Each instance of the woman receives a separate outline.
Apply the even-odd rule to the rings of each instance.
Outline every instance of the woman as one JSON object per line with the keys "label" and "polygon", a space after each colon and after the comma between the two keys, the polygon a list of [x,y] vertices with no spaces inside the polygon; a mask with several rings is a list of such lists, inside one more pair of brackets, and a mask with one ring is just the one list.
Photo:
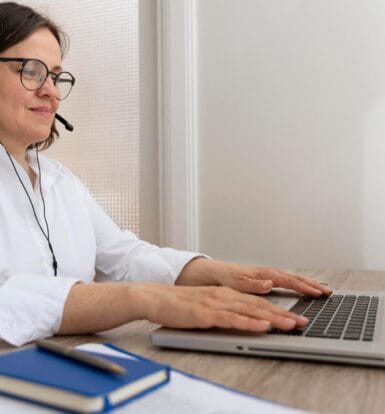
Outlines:
{"label": "woman", "polygon": [[307,324],[306,319],[275,306],[255,293],[267,293],[275,286],[289,288],[312,296],[329,295],[331,290],[316,281],[301,276],[291,275],[277,269],[243,266],[212,260],[199,254],[158,247],[139,240],[131,233],[121,231],[96,203],[82,183],[60,164],[39,155],[38,150],[46,148],[53,144],[56,133],[54,119],[61,100],[67,97],[76,79],[61,68],[65,46],[64,37],[56,25],[30,8],[9,2],[0,5],[0,178],[0,337],[13,344],[20,345],[38,338],[59,334],[85,334],[112,328],[136,319],[147,319],[165,326],[178,328],[221,327],[263,332],[273,326],[285,330]]}

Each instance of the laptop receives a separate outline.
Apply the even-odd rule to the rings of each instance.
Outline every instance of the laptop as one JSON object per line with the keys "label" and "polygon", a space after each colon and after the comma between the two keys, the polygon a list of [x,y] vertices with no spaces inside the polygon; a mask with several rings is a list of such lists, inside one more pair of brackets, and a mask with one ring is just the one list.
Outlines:
{"label": "laptop", "polygon": [[385,366],[385,337],[384,294],[378,292],[334,291],[332,296],[316,299],[308,297],[283,289],[273,289],[272,293],[265,297],[272,302],[282,307],[307,317],[310,322],[306,328],[285,332],[274,329],[267,333],[262,334],[215,328],[211,329],[189,330],[162,328],[155,330],[151,335],[151,341],[155,346],[225,353],[232,353],[265,357],[284,358],[323,361],[370,366]]}

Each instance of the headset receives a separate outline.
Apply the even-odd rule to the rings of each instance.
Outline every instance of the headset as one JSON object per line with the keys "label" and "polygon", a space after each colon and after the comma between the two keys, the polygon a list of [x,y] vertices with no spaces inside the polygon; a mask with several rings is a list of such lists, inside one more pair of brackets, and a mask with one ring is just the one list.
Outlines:
{"label": "headset", "polygon": [[56,113],[55,116],[56,119],[64,125],[65,129],[71,132],[75,129],[74,128],[72,124],[71,124],[61,116],[60,115]]}

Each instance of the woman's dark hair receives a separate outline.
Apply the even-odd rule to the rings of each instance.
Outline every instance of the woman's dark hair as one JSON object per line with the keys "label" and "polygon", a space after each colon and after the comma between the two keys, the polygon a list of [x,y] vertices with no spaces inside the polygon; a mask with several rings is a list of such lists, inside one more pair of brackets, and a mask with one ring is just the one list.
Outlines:
{"label": "woman's dark hair", "polygon": [[[14,2],[4,2],[0,4],[0,53],[9,48],[17,44],[27,38],[40,28],[47,28],[57,40],[60,47],[62,56],[64,56],[68,46],[68,38],[64,32],[51,20],[47,17],[37,12],[30,7],[18,4]],[[59,135],[54,122],[51,128],[50,135],[43,141],[32,146],[43,150],[48,148],[55,140]]]}

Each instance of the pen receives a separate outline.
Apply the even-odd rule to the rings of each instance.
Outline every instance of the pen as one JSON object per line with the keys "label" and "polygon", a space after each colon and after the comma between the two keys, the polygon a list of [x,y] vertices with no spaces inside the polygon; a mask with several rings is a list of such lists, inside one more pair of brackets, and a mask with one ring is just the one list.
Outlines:
{"label": "pen", "polygon": [[103,358],[92,355],[91,354],[73,349],[48,340],[37,340],[36,344],[38,348],[54,353],[93,367],[106,371],[113,373],[120,374],[125,374],[127,369],[115,363]]}

